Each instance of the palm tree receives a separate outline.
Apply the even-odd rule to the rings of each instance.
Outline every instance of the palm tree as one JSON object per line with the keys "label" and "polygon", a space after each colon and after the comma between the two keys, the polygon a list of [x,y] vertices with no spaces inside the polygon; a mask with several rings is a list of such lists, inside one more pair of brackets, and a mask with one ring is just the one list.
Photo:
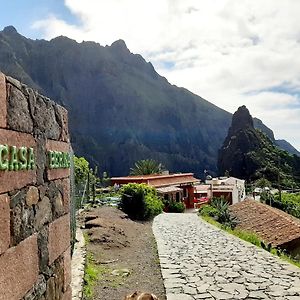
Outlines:
{"label": "palm tree", "polygon": [[145,159],[147,160],[141,160],[136,162],[133,168],[130,168],[130,175],[142,175],[157,174],[161,174],[165,169],[163,165],[154,160],[150,159]]}

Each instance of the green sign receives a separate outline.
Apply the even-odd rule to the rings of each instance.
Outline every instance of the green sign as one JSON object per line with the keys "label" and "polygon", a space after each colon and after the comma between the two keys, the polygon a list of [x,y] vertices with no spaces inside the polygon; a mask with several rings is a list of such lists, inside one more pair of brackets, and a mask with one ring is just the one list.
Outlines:
{"label": "green sign", "polygon": [[10,171],[27,170],[31,170],[35,168],[35,160],[33,148],[21,147],[12,146],[4,145],[0,145],[0,170],[3,171],[9,170]]}
{"label": "green sign", "polygon": [[48,152],[49,162],[49,167],[50,169],[69,168],[70,166],[70,157],[69,153],[63,152],[54,151],[50,151]]}
{"label": "green sign", "polygon": [[[34,152],[33,148],[29,147],[20,147],[4,145],[0,145],[0,171],[14,171],[31,170],[35,169],[36,165]],[[70,167],[70,157],[69,153],[56,151],[48,151],[48,165],[49,169],[53,169],[68,168]]]}

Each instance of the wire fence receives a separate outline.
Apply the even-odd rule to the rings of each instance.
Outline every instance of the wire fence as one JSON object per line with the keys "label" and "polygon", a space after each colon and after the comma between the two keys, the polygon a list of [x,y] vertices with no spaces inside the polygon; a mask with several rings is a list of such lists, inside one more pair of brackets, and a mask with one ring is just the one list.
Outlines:
{"label": "wire fence", "polygon": [[87,179],[79,183],[75,181],[74,162],[73,157],[74,153],[71,153],[71,164],[70,168],[71,170],[70,175],[71,189],[70,211],[71,219],[71,237],[72,253],[76,242],[77,216],[81,209],[88,207],[97,207],[105,205],[117,207],[119,205],[120,199],[116,189],[109,187],[104,187],[98,182],[95,179],[94,173],[92,172],[88,174]]}

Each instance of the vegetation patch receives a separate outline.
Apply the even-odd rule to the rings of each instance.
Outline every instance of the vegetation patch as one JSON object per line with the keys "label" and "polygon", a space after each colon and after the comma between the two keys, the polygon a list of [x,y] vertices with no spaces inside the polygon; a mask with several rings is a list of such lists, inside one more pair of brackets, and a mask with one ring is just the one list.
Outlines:
{"label": "vegetation patch", "polygon": [[164,205],[167,212],[174,213],[180,213],[184,212],[185,208],[184,204],[181,202],[177,202],[172,200],[170,201],[164,201]]}
{"label": "vegetation patch", "polygon": [[83,290],[84,298],[89,300],[93,298],[94,291],[94,287],[97,281],[102,276],[107,273],[107,272],[106,268],[101,268],[95,265],[93,257],[93,255],[89,253],[87,256],[84,279],[84,286]]}
{"label": "vegetation patch", "polygon": [[231,214],[229,210],[229,203],[222,197],[220,198],[213,198],[210,203],[209,205],[206,205],[202,207],[199,211],[200,215],[205,216],[212,218],[217,222],[221,224],[225,227],[227,227],[231,229],[234,229],[237,224],[237,220],[236,217]]}
{"label": "vegetation patch", "polygon": [[112,288],[117,288],[125,283],[126,279],[131,273],[129,269],[122,268],[112,269],[105,265],[100,264],[96,261],[90,252],[87,256],[87,261],[85,269],[84,281],[84,285],[83,292],[85,300],[90,300],[94,298],[94,288],[98,282],[99,284],[108,286]]}
{"label": "vegetation patch", "polygon": [[131,219],[140,220],[147,220],[161,213],[163,209],[163,204],[162,200],[158,197],[155,189],[145,184],[130,183],[130,184],[125,185],[121,188],[120,192],[121,194],[120,209],[127,214]]}
{"label": "vegetation patch", "polygon": [[281,200],[279,195],[277,193],[274,197],[272,194],[268,193],[263,193],[261,196],[261,200],[267,204],[286,212],[287,213],[297,218],[300,218],[300,193],[291,194],[287,194],[283,193],[281,196]]}

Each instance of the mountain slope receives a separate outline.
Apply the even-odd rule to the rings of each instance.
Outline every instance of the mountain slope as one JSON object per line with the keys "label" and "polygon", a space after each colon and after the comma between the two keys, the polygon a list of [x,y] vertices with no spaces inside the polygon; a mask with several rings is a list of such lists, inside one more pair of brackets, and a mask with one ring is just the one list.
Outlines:
{"label": "mountain slope", "polygon": [[114,176],[127,174],[135,161],[140,159],[151,158],[161,161],[170,171],[191,171],[200,176],[205,168],[213,173],[217,171],[217,153],[230,125],[231,114],[219,108],[185,89],[174,86],[156,72],[151,64],[146,62],[140,55],[132,54],[121,39],[110,46],[103,47],[93,42],[78,43],[65,37],[59,37],[49,41],[28,39],[20,35],[13,26],[8,26],[0,34],[0,69],[5,73],[18,79],[63,105],[69,110],[69,122],[73,148],[78,155],[83,155],[102,171],[107,171]]}
{"label": "mountain slope", "polygon": [[253,120],[247,108],[243,105],[233,114],[232,123],[222,147],[219,152],[218,163],[219,172],[223,174],[228,171],[230,175],[252,181],[263,177],[274,183],[278,183],[279,179],[282,186],[287,187],[300,186],[300,157],[291,154],[278,148],[269,137],[260,130],[254,128]]}

